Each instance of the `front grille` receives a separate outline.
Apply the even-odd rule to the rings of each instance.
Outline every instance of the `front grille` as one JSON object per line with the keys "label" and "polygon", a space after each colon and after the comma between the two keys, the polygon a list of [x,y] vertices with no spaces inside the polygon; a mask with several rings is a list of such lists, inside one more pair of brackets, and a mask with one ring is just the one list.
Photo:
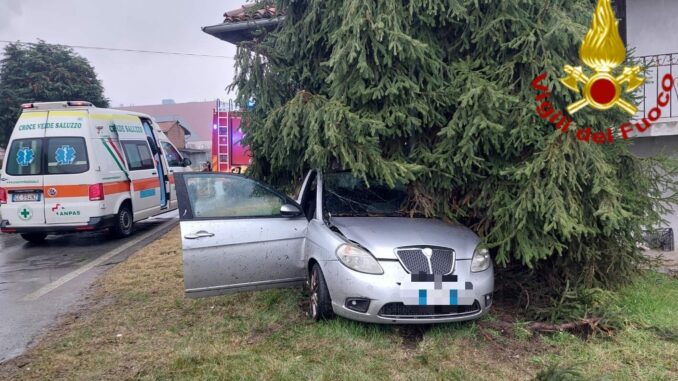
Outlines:
{"label": "front grille", "polygon": [[406,248],[396,249],[396,254],[405,269],[412,274],[435,274],[446,275],[451,273],[454,269],[455,254],[454,250],[446,248],[431,248],[432,254],[429,260],[424,253],[424,247],[418,248]]}
{"label": "front grille", "polygon": [[379,310],[379,316],[387,318],[409,318],[428,319],[450,317],[472,315],[479,312],[481,309],[477,300],[471,306],[455,306],[451,305],[431,306],[406,305],[402,303],[387,303]]}
{"label": "front grille", "polygon": [[440,249],[434,249],[430,260],[433,274],[447,274],[452,272],[453,266],[454,256],[452,250]]}
{"label": "front grille", "polygon": [[428,261],[426,257],[420,249],[416,249],[412,250],[401,250],[397,252],[397,254],[401,261],[403,265],[410,273],[415,274],[423,273],[427,274],[431,274]]}

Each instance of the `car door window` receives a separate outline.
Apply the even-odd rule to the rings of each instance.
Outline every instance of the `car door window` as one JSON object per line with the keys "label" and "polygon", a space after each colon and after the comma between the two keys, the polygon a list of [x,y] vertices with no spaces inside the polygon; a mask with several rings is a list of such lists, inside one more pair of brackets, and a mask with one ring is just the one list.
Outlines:
{"label": "car door window", "polygon": [[219,174],[184,174],[187,194],[193,218],[213,218],[217,219],[234,218],[281,217],[280,209],[287,201],[284,196],[248,178],[242,176]]}
{"label": "car door window", "polygon": [[172,144],[167,142],[163,141],[161,143],[162,149],[168,164],[171,167],[177,167],[182,166],[182,161],[183,159],[179,153]]}
{"label": "car door window", "polygon": [[317,190],[317,177],[314,172],[309,180],[310,181],[309,185],[305,188],[304,193],[302,196],[301,205],[303,210],[306,217],[309,221],[314,218],[316,210]]}

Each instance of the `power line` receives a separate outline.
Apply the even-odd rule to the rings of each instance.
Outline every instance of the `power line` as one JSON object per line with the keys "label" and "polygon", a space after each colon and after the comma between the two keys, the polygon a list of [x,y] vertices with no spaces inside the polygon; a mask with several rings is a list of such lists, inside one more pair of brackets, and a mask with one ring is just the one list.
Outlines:
{"label": "power line", "polygon": [[[118,48],[100,47],[76,45],[58,44],[46,43],[50,45],[78,49],[84,49],[104,51],[150,54],[171,55],[179,56],[202,57],[207,58],[230,59],[236,59],[230,56],[214,55],[195,53],[180,52],[162,51]],[[18,41],[0,40],[0,43],[6,44],[15,43],[22,45],[36,45],[36,43]]]}

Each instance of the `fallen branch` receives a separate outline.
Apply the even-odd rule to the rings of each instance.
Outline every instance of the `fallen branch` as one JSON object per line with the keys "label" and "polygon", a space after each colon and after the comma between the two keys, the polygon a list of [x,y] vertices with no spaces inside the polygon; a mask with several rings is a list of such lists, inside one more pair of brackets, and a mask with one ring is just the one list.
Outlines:
{"label": "fallen branch", "polygon": [[543,333],[551,333],[565,331],[580,331],[587,328],[593,330],[597,328],[601,318],[592,318],[590,319],[583,319],[579,321],[559,324],[543,323],[535,322],[528,324],[528,328],[535,331]]}
{"label": "fallen branch", "polygon": [[[535,322],[531,322],[523,325],[524,328],[537,333],[553,333],[566,331],[569,332],[593,332],[597,330],[608,332],[608,329],[599,325],[601,318],[590,318],[588,319],[582,319],[578,321],[558,324],[553,323]],[[515,326],[515,322],[503,321],[483,321],[478,324],[484,328],[491,328],[502,331],[511,331]]]}

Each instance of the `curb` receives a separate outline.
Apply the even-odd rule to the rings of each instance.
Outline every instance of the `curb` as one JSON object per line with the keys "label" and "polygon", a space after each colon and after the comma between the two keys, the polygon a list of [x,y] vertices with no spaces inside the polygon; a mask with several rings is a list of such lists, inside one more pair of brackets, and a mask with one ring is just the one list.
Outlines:
{"label": "curb", "polygon": [[145,233],[146,235],[139,241],[122,252],[116,255],[98,266],[96,267],[103,266],[114,265],[122,262],[129,257],[158,239],[170,231],[179,224],[179,218],[174,218],[157,226]]}

